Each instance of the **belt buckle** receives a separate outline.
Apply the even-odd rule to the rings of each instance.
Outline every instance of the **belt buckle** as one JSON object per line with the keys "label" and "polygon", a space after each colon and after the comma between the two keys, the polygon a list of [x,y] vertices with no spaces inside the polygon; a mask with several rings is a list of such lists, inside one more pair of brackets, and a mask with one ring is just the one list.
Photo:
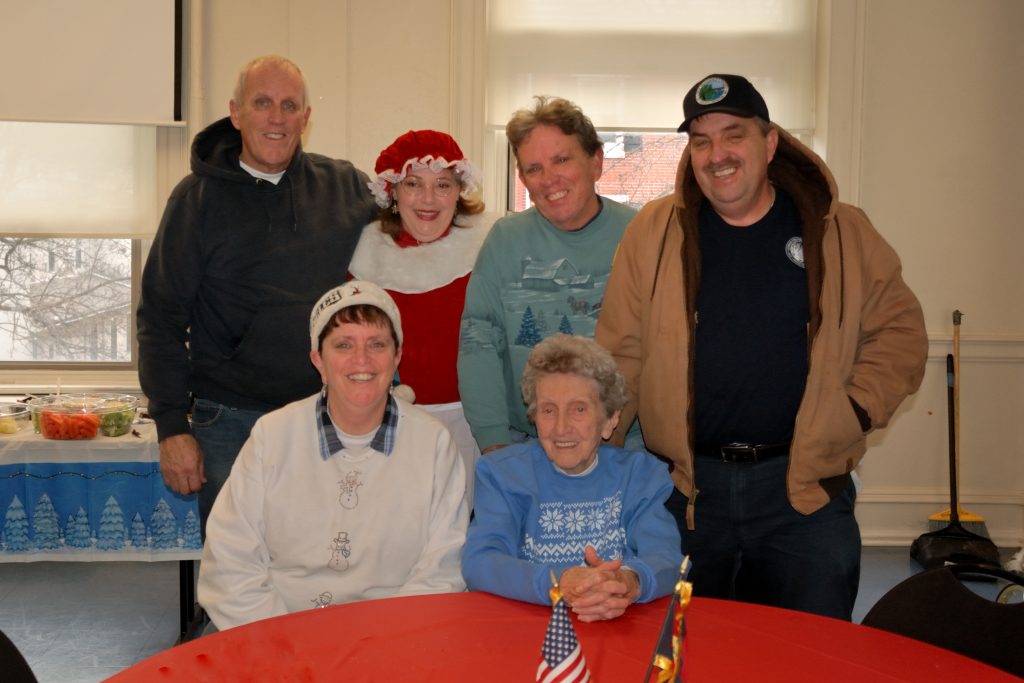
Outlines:
{"label": "belt buckle", "polygon": [[727,462],[757,462],[759,458],[756,446],[744,443],[733,442],[719,447],[720,454],[723,460]]}

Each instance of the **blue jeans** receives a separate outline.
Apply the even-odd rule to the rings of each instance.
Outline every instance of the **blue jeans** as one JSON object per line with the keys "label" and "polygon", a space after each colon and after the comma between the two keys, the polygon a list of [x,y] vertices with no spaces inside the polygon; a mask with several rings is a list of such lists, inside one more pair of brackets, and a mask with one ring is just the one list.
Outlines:
{"label": "blue jeans", "polygon": [[247,439],[255,422],[265,412],[239,409],[203,399],[195,399],[192,411],[192,432],[203,452],[204,472],[206,480],[198,494],[198,500],[202,536],[205,540],[206,523],[216,497],[222,487],[241,448]]}
{"label": "blue jeans", "polygon": [[695,531],[686,530],[685,514],[687,498],[674,489],[666,506],[676,519],[681,535],[683,552],[690,555],[692,563],[690,578],[697,596],[746,601],[850,620],[859,584],[861,545],[859,528],[854,515],[855,490],[852,479],[830,503],[808,516],[794,510],[787,499],[786,477],[788,457],[778,457],[755,463],[729,463],[699,456],[695,460],[695,481],[700,493],[695,502]]}

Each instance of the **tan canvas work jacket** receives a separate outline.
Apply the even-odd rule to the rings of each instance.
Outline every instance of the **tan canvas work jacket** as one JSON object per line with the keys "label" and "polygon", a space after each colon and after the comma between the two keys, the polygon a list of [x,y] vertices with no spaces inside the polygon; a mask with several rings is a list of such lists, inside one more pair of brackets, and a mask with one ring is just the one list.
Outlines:
{"label": "tan canvas work jacket", "polygon": [[[869,414],[872,429],[884,427],[902,400],[919,387],[925,368],[927,341],[920,304],[902,279],[900,260],[860,209],[838,201],[835,181],[822,160],[778,126],[779,146],[768,170],[771,182],[791,195],[800,211],[809,300],[809,372],[795,423],[789,460],[788,497],[794,509],[808,515],[826,504],[865,453],[865,436],[848,398],[852,398]],[[688,148],[680,158],[674,194],[646,204],[629,226],[617,252],[596,331],[597,340],[612,352],[625,376],[630,396],[616,439],[638,415],[648,449],[672,462],[674,484],[691,501],[687,513],[691,529],[699,509],[699,486],[693,476],[693,375],[695,306],[701,264],[697,236],[699,210],[704,199],[691,168]]]}

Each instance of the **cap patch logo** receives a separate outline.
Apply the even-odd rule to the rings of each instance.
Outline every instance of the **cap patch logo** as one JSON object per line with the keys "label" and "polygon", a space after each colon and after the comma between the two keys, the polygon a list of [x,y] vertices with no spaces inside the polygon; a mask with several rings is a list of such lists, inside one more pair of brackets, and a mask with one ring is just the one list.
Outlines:
{"label": "cap patch logo", "polygon": [[716,77],[706,78],[699,86],[696,93],[696,102],[701,105],[709,105],[717,103],[724,99],[727,95],[729,91],[729,86],[723,79]]}

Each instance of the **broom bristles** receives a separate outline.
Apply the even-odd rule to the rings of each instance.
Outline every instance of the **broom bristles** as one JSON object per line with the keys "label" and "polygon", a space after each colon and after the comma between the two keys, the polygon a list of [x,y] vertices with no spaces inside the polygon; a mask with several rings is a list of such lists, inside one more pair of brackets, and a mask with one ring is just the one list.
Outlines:
{"label": "broom bristles", "polygon": [[[959,506],[957,507],[959,519],[963,523],[981,523],[985,522],[985,518],[978,514],[969,511]],[[951,521],[951,509],[947,509],[929,516],[928,520],[931,522],[943,522],[947,523]]]}

